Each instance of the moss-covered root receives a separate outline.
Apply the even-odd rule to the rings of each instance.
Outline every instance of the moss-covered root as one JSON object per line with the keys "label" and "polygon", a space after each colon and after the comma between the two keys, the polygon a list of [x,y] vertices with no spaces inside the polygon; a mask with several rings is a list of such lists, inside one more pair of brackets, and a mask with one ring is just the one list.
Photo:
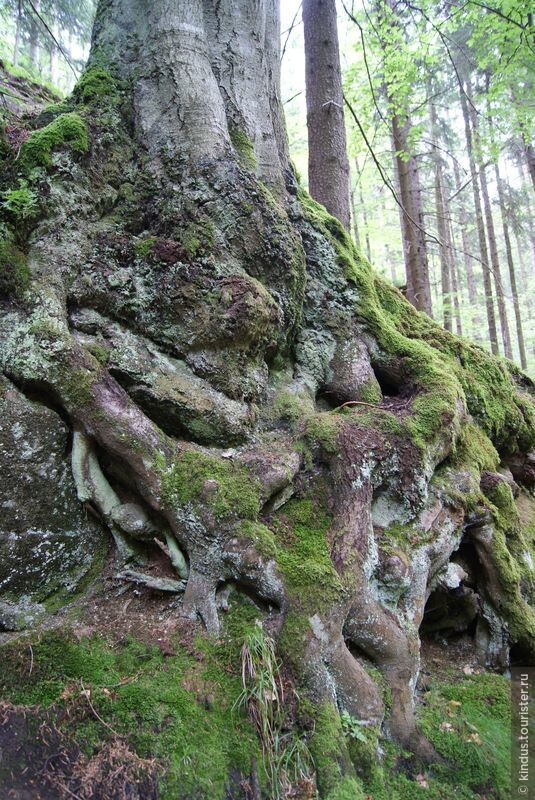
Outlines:
{"label": "moss-covered root", "polygon": [[390,688],[392,695],[392,708],[387,724],[393,737],[401,744],[425,760],[433,760],[436,755],[431,745],[416,729],[413,694],[419,667],[419,641],[417,631],[408,627],[402,628],[398,620],[383,608],[379,604],[366,590],[361,590],[357,595],[343,630],[346,639],[362,650],[379,669]]}
{"label": "moss-covered root", "polygon": [[336,708],[331,703],[325,703],[314,710],[313,714],[314,722],[314,732],[311,739],[310,748],[316,769],[317,782],[320,796],[328,800],[364,800],[364,794],[355,773],[344,737],[340,716]]}
{"label": "moss-covered root", "polygon": [[482,569],[484,579],[481,583],[481,591],[491,618],[487,619],[490,640],[487,645],[487,658],[494,666],[506,667],[508,663],[508,645],[519,644],[527,660],[535,661],[535,611],[528,601],[535,585],[535,575],[532,565],[529,545],[523,535],[511,487],[497,474],[495,485],[486,493],[490,504],[491,516],[484,516],[479,524],[472,525],[469,531],[470,539],[474,544]]}

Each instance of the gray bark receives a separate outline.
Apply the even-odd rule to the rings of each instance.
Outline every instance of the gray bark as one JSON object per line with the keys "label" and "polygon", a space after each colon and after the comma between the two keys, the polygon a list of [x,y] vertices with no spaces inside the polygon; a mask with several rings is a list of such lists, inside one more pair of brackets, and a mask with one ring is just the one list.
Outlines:
{"label": "gray bark", "polygon": [[112,0],[109,8],[100,6],[95,23],[89,64],[103,64],[121,79],[129,81],[135,76],[134,104],[138,138],[146,145],[154,164],[177,158],[217,158],[234,147],[251,144],[259,176],[271,184],[284,185],[284,172],[288,167],[287,146],[280,110],[278,37],[273,34],[278,28],[278,4],[273,0],[256,4],[242,3],[238,12],[237,4],[229,1],[215,4],[198,0],[188,0],[179,4],[166,0],[152,4],[147,11],[143,3],[126,0]]}
{"label": "gray bark", "polygon": [[311,196],[326,207],[328,211],[340,220],[346,230],[350,230],[349,184],[349,165],[347,154],[336,10],[335,0],[303,0],[303,15],[305,47],[307,120],[309,158],[308,163],[309,189]]}
{"label": "gray bark", "polygon": [[[485,168],[484,164],[480,164],[479,177],[489,246],[490,262],[494,279],[500,325],[505,356],[512,359],[511,341],[505,301],[505,294],[503,286],[492,211]],[[479,132],[477,118],[472,104],[468,107],[476,151],[480,152]],[[469,100],[471,93],[469,83],[467,81],[467,92]]]}
{"label": "gray bark", "polygon": [[15,35],[13,51],[13,64],[16,68],[18,65],[19,54],[20,46],[21,29],[22,19],[22,0],[18,0],[15,26]]}
{"label": "gray bark", "polygon": [[493,354],[499,354],[497,330],[494,308],[493,295],[488,253],[478,180],[478,176],[474,154],[472,134],[467,100],[462,85],[460,85],[460,96],[465,132],[465,137],[469,160],[476,224],[481,262],[489,338]]}
{"label": "gray bark", "polygon": [[517,338],[521,367],[527,370],[527,363],[521,314],[518,294],[515,265],[513,257],[507,217],[504,191],[502,178],[500,174],[499,165],[496,160],[495,167],[495,173],[502,220],[502,226],[507,259],[515,319]]}

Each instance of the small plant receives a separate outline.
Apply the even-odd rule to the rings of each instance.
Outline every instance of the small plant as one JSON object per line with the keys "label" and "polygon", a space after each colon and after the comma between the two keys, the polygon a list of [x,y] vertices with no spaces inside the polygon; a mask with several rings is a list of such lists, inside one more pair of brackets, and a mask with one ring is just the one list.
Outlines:
{"label": "small plant", "polygon": [[352,739],[365,743],[367,742],[367,738],[362,729],[362,724],[355,718],[350,715],[347,711],[343,711],[340,716],[341,720],[342,728],[344,735]]}
{"label": "small plant", "polygon": [[285,726],[284,697],[284,689],[272,639],[264,634],[261,623],[257,620],[255,627],[248,635],[242,647],[242,691],[236,701],[235,708],[246,708],[259,737],[263,756],[263,766],[271,788],[271,797],[275,800],[291,796],[292,787],[298,784],[311,782],[313,770],[312,758],[305,742],[293,733],[283,733]]}
{"label": "small plant", "polygon": [[29,221],[37,216],[39,207],[39,202],[37,194],[28,185],[27,180],[19,179],[19,188],[10,190],[3,193],[2,208],[9,212],[17,223]]}

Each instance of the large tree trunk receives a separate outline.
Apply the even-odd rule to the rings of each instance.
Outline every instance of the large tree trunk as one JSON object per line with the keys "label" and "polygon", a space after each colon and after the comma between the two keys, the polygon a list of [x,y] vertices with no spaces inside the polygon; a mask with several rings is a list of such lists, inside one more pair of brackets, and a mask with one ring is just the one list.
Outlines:
{"label": "large tree trunk", "polygon": [[349,184],[349,164],[347,154],[337,23],[336,0],[303,0],[303,16],[305,47],[307,118],[308,138],[308,173],[310,194],[343,224],[346,230],[350,230]]}
{"label": "large tree trunk", "polygon": [[[97,12],[89,67],[69,102],[72,116],[55,118],[56,129],[87,125],[88,138],[67,136],[45,167],[53,179],[34,229],[12,226],[14,266],[26,252],[29,274],[14,271],[0,317],[0,358],[8,389],[1,400],[26,392],[29,404],[40,398],[72,431],[72,471],[80,500],[98,516],[116,539],[118,563],[135,559],[135,540],[160,553],[162,543],[176,572],[175,591],[185,590],[179,613],[201,622],[212,635],[220,630],[218,599],[221,589],[247,594],[274,637],[314,718],[305,735],[316,737],[325,708],[334,722],[327,732],[333,759],[317,758],[319,797],[326,798],[354,774],[337,712],[345,711],[374,730],[386,732],[414,754],[433,760],[435,752],[418,730],[413,706],[419,666],[419,631],[428,597],[457,568],[448,563],[462,540],[478,551],[476,587],[480,597],[481,661],[506,667],[513,643],[533,654],[534,613],[528,602],[526,547],[514,507],[515,482],[533,484],[534,413],[531,382],[475,346],[452,336],[412,307],[362,260],[341,224],[301,190],[290,169],[281,115],[278,79],[278,8],[274,0],[252,3],[154,0],[149,9],[127,0],[101,0]],[[35,154],[30,140],[10,166],[14,180]],[[383,704],[383,680],[392,694],[392,708]],[[383,678],[369,676],[370,662]]]}

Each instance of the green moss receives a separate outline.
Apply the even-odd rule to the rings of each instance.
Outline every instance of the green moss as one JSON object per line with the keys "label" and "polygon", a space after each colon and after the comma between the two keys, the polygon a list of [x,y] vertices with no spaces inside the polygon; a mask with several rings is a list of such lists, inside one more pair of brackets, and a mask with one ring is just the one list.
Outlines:
{"label": "green moss", "polygon": [[138,257],[143,259],[148,257],[152,252],[156,241],[156,237],[149,236],[142,240],[135,243],[134,248],[135,253]]}
{"label": "green moss", "polygon": [[22,169],[27,172],[36,167],[50,167],[52,163],[51,155],[54,150],[60,147],[67,146],[74,152],[80,154],[87,152],[89,148],[89,141],[86,124],[77,113],[67,113],[59,116],[44,128],[33,132],[21,148],[19,162]]}
{"label": "green moss", "polygon": [[[196,451],[186,451],[169,465],[158,460],[156,466],[162,478],[162,494],[165,502],[170,508],[199,503],[211,508],[217,518],[232,516],[244,519],[256,519],[260,510],[260,488],[258,482],[247,469],[222,460],[218,460]],[[206,481],[214,482],[206,488]]]}
{"label": "green moss", "polygon": [[365,427],[374,429],[389,434],[397,435],[401,436],[406,430],[403,422],[398,419],[393,413],[385,409],[379,408],[375,411],[369,410],[365,410],[361,407],[356,406],[343,409],[338,413],[342,413],[345,420],[360,427]]}
{"label": "green moss", "polygon": [[92,387],[96,380],[98,380],[98,373],[83,369],[66,369],[62,379],[62,388],[65,398],[69,401],[72,406],[77,408],[92,402],[93,398]]}
{"label": "green moss", "polygon": [[55,116],[68,112],[70,108],[69,102],[65,100],[57,103],[53,103],[46,106],[43,111],[43,114],[47,114]]}
{"label": "green moss", "polygon": [[0,240],[0,297],[7,297],[15,296],[20,298],[29,285],[30,279],[30,273],[25,254],[11,242],[6,240]]}
{"label": "green moss", "polygon": [[266,558],[273,559],[277,557],[278,550],[274,534],[271,530],[261,523],[244,520],[239,526],[236,531],[237,535],[251,541],[254,545],[258,553]]}
{"label": "green moss", "polygon": [[209,220],[199,221],[190,223],[187,227],[178,231],[177,237],[185,252],[188,258],[192,260],[197,257],[206,255],[213,249],[213,240],[214,232],[213,223]]}
{"label": "green moss", "polygon": [[378,381],[372,378],[370,381],[359,388],[358,396],[358,400],[371,404],[381,403],[382,395]]}
{"label": "green moss", "polygon": [[[452,405],[452,396],[442,395],[438,392],[426,392],[416,397],[412,404],[412,415],[403,422],[403,427],[413,441],[421,450],[425,450],[437,433],[437,421],[442,426],[452,424],[456,418]],[[453,426],[453,430],[457,433],[459,429],[459,418]]]}
{"label": "green moss", "polygon": [[[260,762],[261,757],[254,730],[244,715],[237,710],[236,703],[241,689],[239,643],[226,637],[220,646],[206,644],[202,663],[177,648],[176,655],[164,658],[158,650],[130,638],[113,646],[98,637],[78,640],[66,632],[47,632],[39,639],[28,639],[2,649],[3,668],[0,683],[2,698],[18,704],[49,706],[65,710],[60,725],[85,752],[92,753],[111,738],[111,733],[95,716],[89,706],[80,701],[81,686],[91,691],[91,703],[103,721],[124,737],[139,756],[156,759],[163,768],[158,796],[166,800],[185,800],[194,796],[221,799],[225,797],[226,784],[233,769],[249,775],[253,758]],[[32,643],[33,665],[30,676],[28,665],[29,643]],[[74,702],[75,713],[68,714]]]}
{"label": "green moss", "polygon": [[230,139],[234,148],[238,154],[243,165],[252,171],[255,171],[257,167],[257,161],[254,152],[254,146],[245,133],[245,132],[236,126],[231,125],[229,128]]}
{"label": "green moss", "polygon": [[427,445],[443,433],[445,423],[459,425],[459,401],[465,404],[482,429],[497,446],[504,446],[511,450],[530,450],[535,444],[535,411],[533,400],[515,384],[515,371],[505,360],[493,357],[473,343],[449,334],[424,314],[415,310],[397,290],[373,272],[368,263],[359,254],[343,227],[303,191],[299,195],[305,217],[330,240],[348,279],[356,285],[359,291],[358,316],[375,338],[382,353],[380,357],[384,364],[403,365],[405,384],[414,388],[418,395],[413,403],[411,420],[405,426],[419,446]]}
{"label": "green moss", "polygon": [[118,82],[105,70],[99,67],[91,67],[85,70],[78,82],[73,92],[75,98],[85,104],[89,104],[104,98],[108,98],[116,93],[118,86]]}
{"label": "green moss", "polygon": [[346,792],[355,787],[358,792],[354,797],[358,798],[362,797],[354,772],[348,752],[339,714],[331,704],[325,704],[312,710],[314,721],[314,729],[310,743],[310,749],[316,769],[318,786],[321,797],[340,800],[350,796]]}
{"label": "green moss", "polygon": [[415,545],[419,545],[427,540],[421,529],[416,526],[409,524],[403,524],[395,522],[388,526],[383,532],[381,545],[383,550],[399,548],[403,552],[410,551]]}
{"label": "green moss", "polygon": [[499,455],[489,438],[477,424],[467,423],[462,427],[450,460],[452,466],[470,470],[478,476],[482,471],[487,470],[493,472],[497,470],[500,460]]}
{"label": "green moss", "polygon": [[109,361],[111,352],[109,347],[105,345],[97,343],[92,343],[87,345],[87,349],[97,360],[101,365],[105,366]]}
{"label": "green moss", "polygon": [[342,588],[339,578],[332,564],[326,533],[331,523],[331,517],[324,511],[319,503],[310,499],[291,500],[284,505],[274,521],[273,528],[280,546],[280,550],[277,560],[289,591],[296,595],[301,609],[314,613],[321,603],[333,601],[340,596]]}
{"label": "green moss", "polygon": [[305,415],[311,412],[312,408],[312,403],[292,392],[282,391],[276,395],[270,410],[270,417],[275,420],[279,419],[289,422],[294,428],[296,423],[303,419]]}
{"label": "green moss", "polygon": [[297,602],[287,613],[284,619],[284,623],[278,638],[278,649],[282,655],[283,653],[285,662],[299,674],[303,666],[303,660],[305,655],[307,642],[311,632],[309,620],[309,615],[310,611],[299,611]]}
{"label": "green moss", "polygon": [[305,424],[305,439],[310,446],[320,446],[325,453],[331,455],[335,454],[338,450],[338,436],[342,422],[342,418],[324,413],[320,413],[307,417]]}
{"label": "green moss", "polygon": [[337,785],[327,796],[326,800],[366,800],[366,797],[363,791],[362,786],[355,778],[344,777]]}
{"label": "green moss", "polygon": [[[505,481],[499,481],[485,496],[494,519],[494,527],[492,541],[492,558],[503,594],[500,600],[500,612],[507,621],[513,641],[520,641],[527,650],[535,655],[535,612],[532,605],[527,602],[524,595],[528,596],[532,601],[535,597],[535,577],[531,568],[526,562],[525,555],[530,552],[530,544],[525,535],[510,487]],[[522,585],[524,594],[520,591]]]}
{"label": "green moss", "polygon": [[[426,696],[426,703],[423,707],[421,721],[422,730],[436,748],[454,767],[443,770],[443,781],[484,794],[491,791],[498,800],[507,800],[510,795],[510,685],[502,675],[475,675],[457,684],[435,685]],[[451,730],[444,726],[445,722],[451,724]]]}

